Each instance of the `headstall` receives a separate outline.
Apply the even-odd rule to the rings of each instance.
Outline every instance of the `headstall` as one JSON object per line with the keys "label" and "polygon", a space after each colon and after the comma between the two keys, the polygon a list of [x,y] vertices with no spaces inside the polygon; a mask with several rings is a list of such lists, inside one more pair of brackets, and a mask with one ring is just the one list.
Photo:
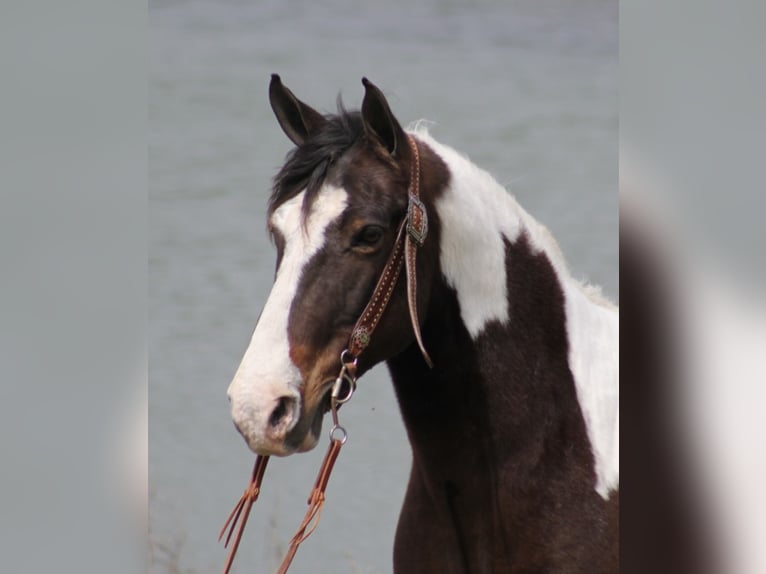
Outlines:
{"label": "headstall", "polygon": [[[338,413],[339,407],[350,400],[356,388],[357,380],[357,359],[370,343],[373,334],[389,302],[403,267],[406,275],[409,313],[416,341],[428,366],[432,368],[432,362],[424,346],[421,335],[417,308],[416,257],[418,247],[422,246],[428,233],[428,219],[426,209],[420,198],[420,159],[417,144],[412,136],[406,135],[412,154],[412,168],[408,194],[408,211],[398,228],[395,243],[371,297],[352,330],[347,348],[340,355],[341,369],[331,390],[330,407],[333,423],[330,433],[330,445],[321,466],[308,500],[309,507],[297,531],[291,540],[288,550],[276,574],[286,573],[301,543],[312,534],[318,523],[325,498],[325,492],[332,470],[341,448],[347,439],[347,431],[339,424]],[[233,540],[222,574],[228,574],[241,539],[252,505],[258,498],[269,455],[257,455],[250,482],[237,504],[228,517],[219,534],[219,542],[226,533],[225,548]]]}

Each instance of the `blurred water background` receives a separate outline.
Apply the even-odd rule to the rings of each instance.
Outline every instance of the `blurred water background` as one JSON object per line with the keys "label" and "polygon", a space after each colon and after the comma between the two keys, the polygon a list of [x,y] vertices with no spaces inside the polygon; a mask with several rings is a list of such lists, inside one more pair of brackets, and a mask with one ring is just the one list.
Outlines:
{"label": "blurred water background", "polygon": [[[574,274],[604,287],[610,298],[617,295],[618,10],[616,1],[522,0],[386,2],[312,1],[157,0],[149,3],[149,287],[148,300],[151,571],[192,574],[219,571],[226,553],[216,540],[219,527],[246,484],[254,458],[231,424],[225,391],[245,349],[273,279],[274,253],[265,231],[264,212],[272,178],[290,147],[273,117],[267,99],[268,76],[275,71],[302,100],[323,111],[333,111],[339,91],[350,109],[361,104],[363,75],[381,87],[402,124],[427,118],[435,138],[458,149],[503,182],[531,214],[547,225],[558,240]],[[331,481],[320,527],[299,551],[292,572],[390,573],[393,537],[410,465],[410,452],[386,370],[380,366],[361,380],[360,390],[342,415],[350,434]],[[273,572],[305,510],[307,497],[326,446],[325,439],[313,453],[272,461],[238,555],[234,572]]]}

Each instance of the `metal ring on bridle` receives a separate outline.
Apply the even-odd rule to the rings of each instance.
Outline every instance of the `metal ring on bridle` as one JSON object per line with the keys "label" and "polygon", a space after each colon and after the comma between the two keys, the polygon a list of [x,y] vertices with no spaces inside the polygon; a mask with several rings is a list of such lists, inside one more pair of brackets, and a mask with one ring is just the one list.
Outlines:
{"label": "metal ring on bridle", "polygon": [[[347,440],[348,436],[347,432],[343,426],[336,424],[330,429],[329,436],[331,441],[336,440],[340,440],[341,445],[345,444]],[[339,439],[335,436],[336,432],[340,432],[342,436]]]}
{"label": "metal ring on bridle", "polygon": [[356,366],[357,362],[357,358],[352,356],[349,349],[344,349],[340,355],[341,363],[345,366],[351,365]]}
{"label": "metal ring on bridle", "polygon": [[[332,389],[331,396],[332,400],[337,404],[343,404],[349,401],[352,397],[356,389],[356,379],[347,372],[345,365],[344,365],[339,376],[336,379]],[[343,386],[345,380],[348,384],[348,391],[344,396],[340,396]]]}

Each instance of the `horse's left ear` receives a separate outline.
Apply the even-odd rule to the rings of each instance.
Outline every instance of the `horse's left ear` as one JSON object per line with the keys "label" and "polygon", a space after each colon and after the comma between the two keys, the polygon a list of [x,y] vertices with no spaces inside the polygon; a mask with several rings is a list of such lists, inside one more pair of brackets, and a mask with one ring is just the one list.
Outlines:
{"label": "horse's left ear", "polygon": [[392,113],[386,99],[381,91],[365,77],[361,80],[365,88],[365,93],[361,110],[364,130],[368,137],[378,141],[384,146],[391,155],[396,155],[399,147],[406,137],[404,131]]}

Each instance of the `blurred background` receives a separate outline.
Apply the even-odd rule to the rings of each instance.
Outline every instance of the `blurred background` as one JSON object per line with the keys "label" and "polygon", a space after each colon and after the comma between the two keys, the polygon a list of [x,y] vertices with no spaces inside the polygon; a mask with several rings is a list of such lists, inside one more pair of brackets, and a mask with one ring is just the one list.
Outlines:
{"label": "blurred background", "polygon": [[[495,174],[557,236],[574,272],[616,293],[617,5],[591,2],[391,2],[385,10],[358,3],[151,2],[72,1],[3,4],[0,10],[0,70],[3,82],[0,129],[0,560],[6,572],[120,572],[193,573],[219,570],[225,553],[214,541],[219,525],[245,485],[253,459],[230,424],[225,393],[269,288],[273,254],[264,233],[262,211],[271,179],[289,146],[267,109],[268,74],[277,71],[299,96],[327,111],[340,90],[351,108],[360,102],[362,74],[382,86],[403,124],[423,117],[434,122],[432,133]],[[766,148],[763,3],[752,1],[622,0],[619,10],[620,259],[622,439],[622,572],[712,572],[758,574],[766,571],[766,408],[763,153]],[[295,571],[386,572],[410,455],[384,369],[368,375],[344,417],[352,434],[331,483],[323,524],[298,554]],[[239,558],[239,572],[271,571],[305,508],[304,501],[322,454],[318,452],[274,462]],[[146,347],[151,357],[149,456],[151,483],[146,496]],[[147,513],[151,545],[145,544]]]}
{"label": "blurred background", "polygon": [[763,180],[763,157],[766,146],[766,76],[762,75],[766,5],[746,0],[731,3],[650,0],[620,3],[620,204],[621,348],[621,555],[623,572],[711,572],[759,574],[766,571],[766,421],[763,415],[766,404],[766,259],[763,218],[766,207]]}
{"label": "blurred background", "polygon": [[[238,365],[271,286],[275,258],[265,230],[265,208],[273,177],[291,145],[276,123],[266,97],[270,73],[277,72],[296,95],[320,111],[333,112],[339,92],[348,108],[358,108],[363,94],[361,78],[366,75],[383,90],[402,125],[425,118],[434,137],[464,153],[495,176],[531,214],[551,229],[576,276],[603,286],[606,295],[617,300],[618,12],[616,1],[565,2],[561,0],[458,2],[427,1],[374,3],[343,0],[319,2],[157,1],[149,3],[148,168],[149,200],[149,495],[150,565],[153,572],[193,574],[220,569],[226,552],[216,541],[218,529],[246,485],[254,458],[231,424],[225,391]],[[386,369],[380,366],[360,380],[360,391],[341,415],[350,435],[331,480],[320,527],[301,548],[293,565],[294,572],[391,572],[394,531],[409,472],[410,452]],[[314,452],[272,461],[234,566],[237,572],[267,572],[275,569],[306,509],[306,499],[325,449],[325,439]]]}

